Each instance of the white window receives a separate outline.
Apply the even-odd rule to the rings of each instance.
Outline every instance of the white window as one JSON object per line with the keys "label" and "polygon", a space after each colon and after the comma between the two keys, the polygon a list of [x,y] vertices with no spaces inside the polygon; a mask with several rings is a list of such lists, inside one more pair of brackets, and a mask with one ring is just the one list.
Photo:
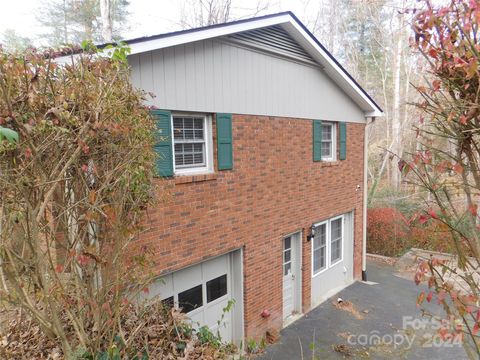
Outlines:
{"label": "white window", "polygon": [[330,227],[330,264],[332,265],[342,260],[342,250],[343,228],[343,217],[340,217],[330,221],[331,226]]}
{"label": "white window", "polygon": [[313,239],[313,273],[316,274],[320,272],[325,269],[326,269],[327,265],[327,240],[326,242],[327,236],[327,221],[317,226],[315,231],[315,235]]}
{"label": "white window", "polygon": [[343,257],[343,241],[344,237],[343,222],[343,216],[340,216],[315,225],[315,233],[312,244],[312,275],[314,276],[342,261]]}
{"label": "white window", "polygon": [[210,118],[204,115],[194,115],[172,114],[172,127],[174,147],[174,164],[175,174],[190,174],[210,172],[212,168],[211,141],[211,122]]}
{"label": "white window", "polygon": [[322,129],[321,156],[322,160],[328,161],[332,161],[336,160],[336,128],[335,124],[322,122]]}

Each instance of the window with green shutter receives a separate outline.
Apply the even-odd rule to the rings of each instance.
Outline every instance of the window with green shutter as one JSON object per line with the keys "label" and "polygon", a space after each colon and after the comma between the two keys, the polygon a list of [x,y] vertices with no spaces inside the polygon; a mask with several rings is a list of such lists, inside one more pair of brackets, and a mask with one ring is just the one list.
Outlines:
{"label": "window with green shutter", "polygon": [[313,131],[312,129],[313,137],[313,161],[321,161],[322,159],[322,122],[319,120],[313,120]]}
{"label": "window with green shutter", "polygon": [[344,122],[340,122],[339,125],[339,143],[340,147],[339,154],[339,159],[341,160],[345,160],[346,158],[347,152],[346,127],[346,123]]}
{"label": "window with green shutter", "polygon": [[167,177],[168,176],[173,176],[174,172],[173,163],[171,125],[171,112],[164,110],[152,110],[151,113],[155,120],[155,124],[154,149],[157,155],[156,162],[156,172],[157,176]]}
{"label": "window with green shutter", "polygon": [[229,170],[233,169],[233,153],[232,130],[232,114],[218,113],[216,116],[217,144],[217,152],[218,170]]}
{"label": "window with green shutter", "polygon": [[337,158],[337,123],[333,122],[324,121],[318,120],[313,120],[313,161],[335,161]]}

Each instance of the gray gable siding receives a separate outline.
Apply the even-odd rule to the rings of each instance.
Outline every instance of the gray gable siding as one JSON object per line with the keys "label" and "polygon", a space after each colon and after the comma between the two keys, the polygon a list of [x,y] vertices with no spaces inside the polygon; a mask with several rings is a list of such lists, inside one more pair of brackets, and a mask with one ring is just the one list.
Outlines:
{"label": "gray gable siding", "polygon": [[364,113],[319,67],[293,61],[289,59],[217,40],[206,40],[129,56],[129,60],[132,70],[132,81],[134,85],[157,96],[147,104],[160,108],[179,111],[218,112],[275,116],[365,123]]}

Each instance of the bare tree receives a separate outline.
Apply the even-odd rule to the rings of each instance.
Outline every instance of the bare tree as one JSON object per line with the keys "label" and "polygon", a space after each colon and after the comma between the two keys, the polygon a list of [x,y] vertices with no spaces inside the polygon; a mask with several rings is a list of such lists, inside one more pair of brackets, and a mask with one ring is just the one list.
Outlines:
{"label": "bare tree", "polygon": [[228,21],[237,20],[243,17],[254,17],[269,9],[270,5],[269,0],[258,0],[255,6],[250,8],[246,8],[236,4],[241,2],[236,2],[233,0],[184,0],[182,6],[180,24],[184,29],[199,27],[228,22]]}

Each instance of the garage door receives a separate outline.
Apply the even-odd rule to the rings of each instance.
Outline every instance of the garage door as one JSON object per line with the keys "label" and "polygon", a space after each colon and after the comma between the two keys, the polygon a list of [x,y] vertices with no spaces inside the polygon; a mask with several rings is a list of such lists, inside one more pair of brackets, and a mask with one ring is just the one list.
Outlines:
{"label": "garage door", "polygon": [[[225,313],[223,320],[222,318],[223,310],[232,298],[232,276],[231,255],[227,254],[199,264],[186,268],[165,276],[153,286],[149,293],[152,295],[159,295],[164,302],[179,308],[189,316],[195,328],[206,325],[216,334],[218,330],[222,339],[222,341],[231,342],[233,338],[232,333],[232,312]],[[221,324],[217,323],[222,319]]]}

